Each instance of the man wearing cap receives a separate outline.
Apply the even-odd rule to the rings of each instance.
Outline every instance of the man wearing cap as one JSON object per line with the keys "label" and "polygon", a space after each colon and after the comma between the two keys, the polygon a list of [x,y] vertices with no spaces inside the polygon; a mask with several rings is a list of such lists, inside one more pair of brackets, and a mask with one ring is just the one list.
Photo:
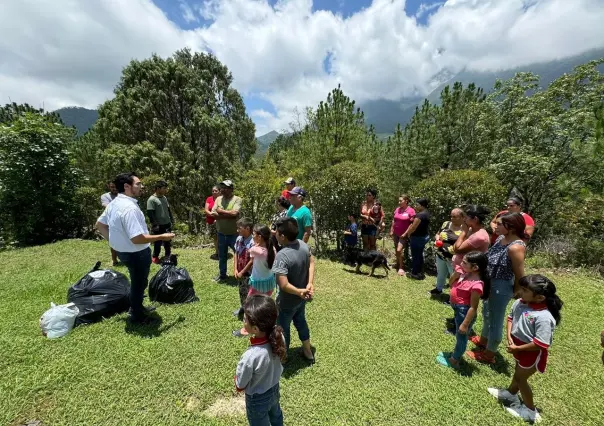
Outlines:
{"label": "man wearing cap", "polygon": [[217,283],[225,280],[227,276],[227,267],[228,249],[235,250],[235,243],[238,235],[237,230],[237,222],[242,201],[240,197],[233,195],[234,186],[232,180],[225,180],[220,185],[220,189],[221,195],[216,199],[211,211],[211,215],[216,219],[216,226],[218,237],[219,275],[214,279]]}
{"label": "man wearing cap", "polygon": [[307,193],[302,187],[294,187],[289,192],[291,205],[287,212],[287,216],[296,219],[298,226],[298,235],[297,239],[303,240],[307,244],[312,231],[312,215],[310,210],[303,204]]}
{"label": "man wearing cap", "polygon": [[284,183],[285,183],[286,189],[283,190],[281,195],[287,199],[288,199],[289,201],[290,197],[289,191],[291,191],[296,185],[296,183],[293,177],[289,177]]}

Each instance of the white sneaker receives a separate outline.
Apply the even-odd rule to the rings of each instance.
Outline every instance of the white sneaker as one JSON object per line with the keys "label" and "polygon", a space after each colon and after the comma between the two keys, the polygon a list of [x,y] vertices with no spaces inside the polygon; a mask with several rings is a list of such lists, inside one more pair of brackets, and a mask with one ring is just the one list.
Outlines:
{"label": "white sneaker", "polygon": [[511,393],[506,389],[488,388],[488,392],[494,397],[507,406],[516,405],[520,405],[520,400],[517,394],[515,395]]}
{"label": "white sneaker", "polygon": [[537,410],[531,410],[523,404],[511,407],[506,407],[506,410],[511,414],[516,417],[522,418],[524,420],[532,424],[536,423],[541,421],[541,417]]}

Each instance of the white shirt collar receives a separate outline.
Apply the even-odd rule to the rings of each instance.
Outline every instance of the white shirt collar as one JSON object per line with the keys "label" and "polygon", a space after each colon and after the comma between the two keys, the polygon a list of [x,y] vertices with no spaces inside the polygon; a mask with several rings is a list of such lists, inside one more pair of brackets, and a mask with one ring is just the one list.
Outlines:
{"label": "white shirt collar", "polygon": [[131,197],[128,196],[123,193],[119,193],[117,197],[122,198],[124,198],[134,203],[138,204],[138,202],[135,198]]}

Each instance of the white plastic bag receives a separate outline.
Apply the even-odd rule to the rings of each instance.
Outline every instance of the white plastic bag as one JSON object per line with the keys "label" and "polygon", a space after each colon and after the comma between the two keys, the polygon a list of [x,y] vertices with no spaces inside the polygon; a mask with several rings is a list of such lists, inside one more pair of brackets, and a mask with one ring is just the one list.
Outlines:
{"label": "white plastic bag", "polygon": [[40,319],[40,325],[43,335],[49,338],[56,338],[64,336],[73,328],[76,317],[79,313],[79,310],[74,303],[70,303],[62,305],[56,305],[51,302],[51,308],[44,313]]}

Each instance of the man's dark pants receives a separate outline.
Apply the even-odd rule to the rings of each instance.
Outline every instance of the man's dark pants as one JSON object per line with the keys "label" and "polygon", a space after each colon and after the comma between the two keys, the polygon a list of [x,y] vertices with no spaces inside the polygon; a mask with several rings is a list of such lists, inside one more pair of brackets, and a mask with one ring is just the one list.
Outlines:
{"label": "man's dark pants", "polygon": [[[168,257],[171,255],[171,241],[161,241],[161,240],[154,243],[153,257],[159,257],[161,250],[162,244],[165,249],[165,256]],[[158,225],[158,227],[153,233],[153,235],[158,235],[166,233],[171,231],[171,224],[167,224],[165,225]]]}
{"label": "man's dark pants", "polygon": [[137,252],[118,252],[118,256],[120,260],[128,269],[131,283],[130,296],[130,302],[132,315],[132,319],[136,320],[143,319],[146,315],[143,305],[144,292],[148,284],[148,279],[151,263],[151,251],[149,247],[145,249]]}

